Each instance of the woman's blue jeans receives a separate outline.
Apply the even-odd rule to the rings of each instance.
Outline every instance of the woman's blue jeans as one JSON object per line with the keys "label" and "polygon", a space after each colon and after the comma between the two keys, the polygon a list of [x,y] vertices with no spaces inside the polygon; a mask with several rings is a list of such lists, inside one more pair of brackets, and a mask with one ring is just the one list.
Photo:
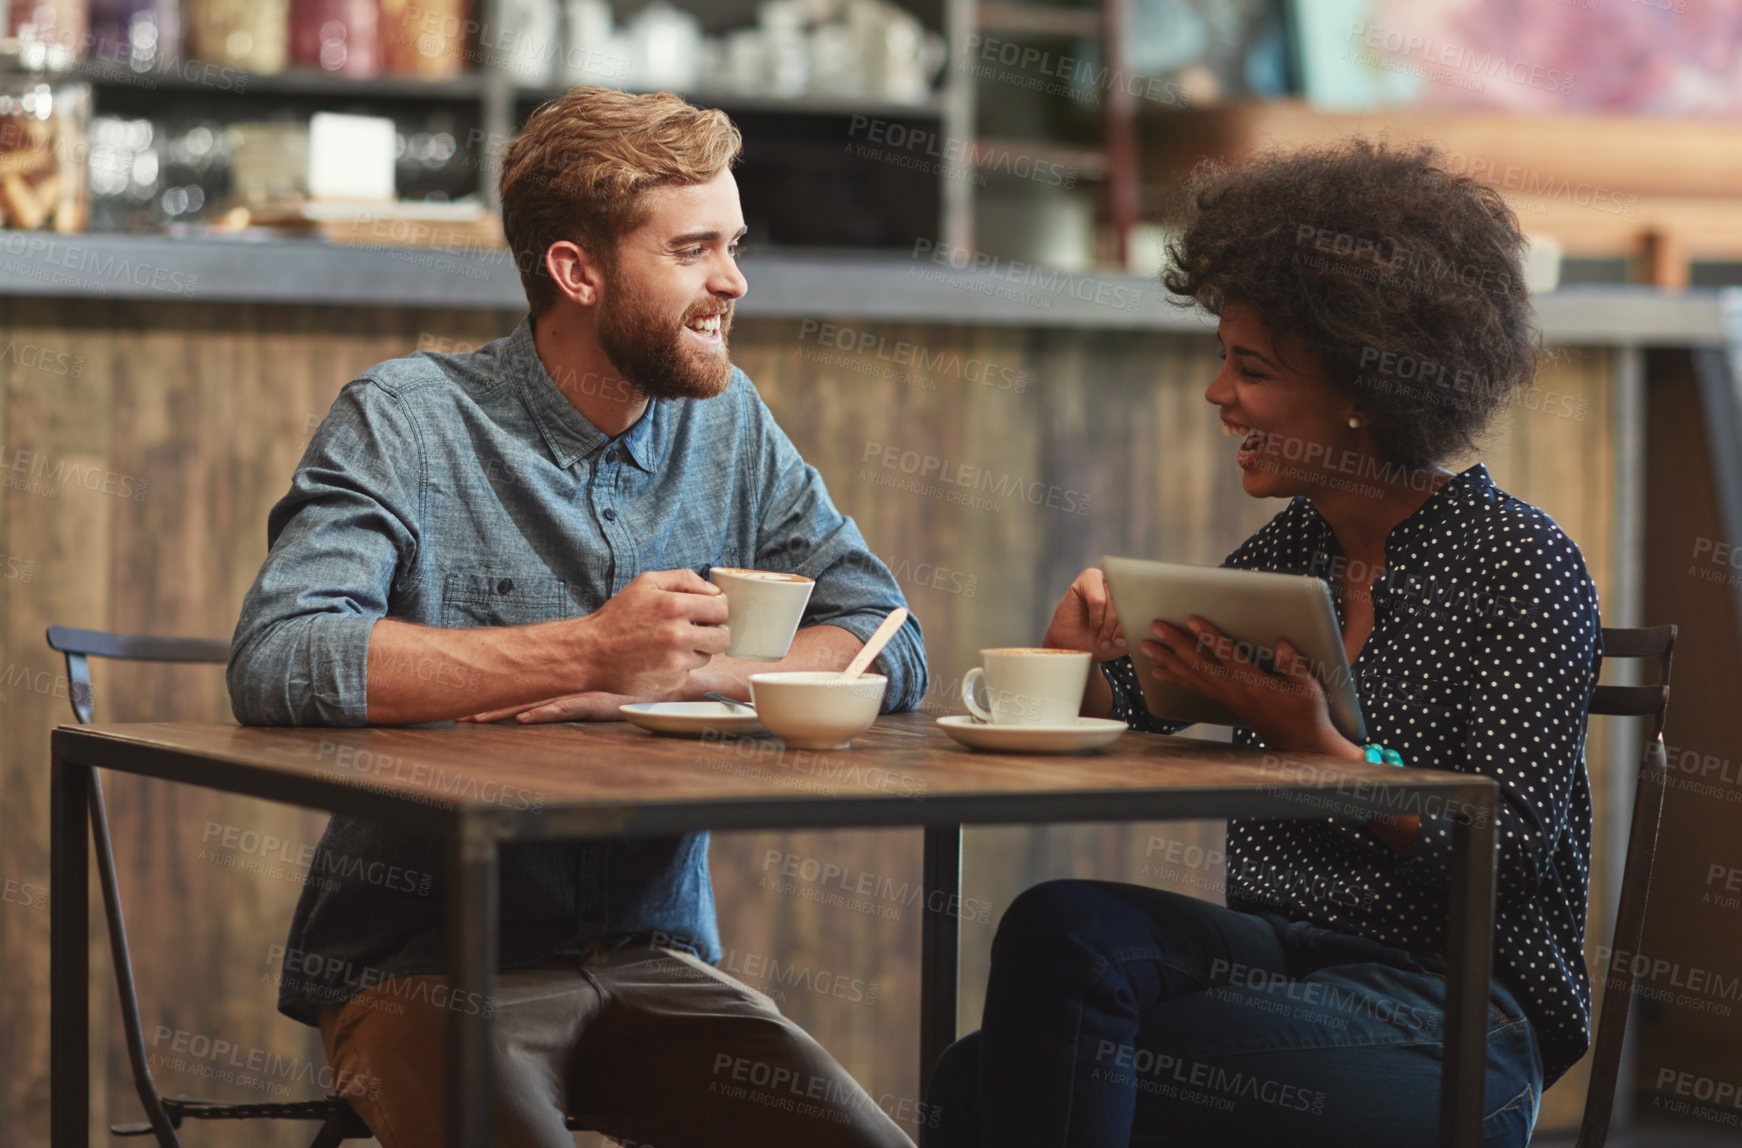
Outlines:
{"label": "woman's blue jeans", "polygon": [[[926,1101],[936,1121],[921,1140],[925,1148],[1096,1148],[1260,1145],[1423,1148],[1436,1144],[1446,983],[1443,962],[1269,914],[1245,913],[1165,891],[1116,883],[1070,880],[1041,884],[1018,896],[997,929],[981,1030],[953,1044],[935,1065]],[[1537,1115],[1543,1072],[1535,1037],[1512,995],[1496,981],[1490,1001],[1484,1116],[1485,1148],[1526,1145]]]}

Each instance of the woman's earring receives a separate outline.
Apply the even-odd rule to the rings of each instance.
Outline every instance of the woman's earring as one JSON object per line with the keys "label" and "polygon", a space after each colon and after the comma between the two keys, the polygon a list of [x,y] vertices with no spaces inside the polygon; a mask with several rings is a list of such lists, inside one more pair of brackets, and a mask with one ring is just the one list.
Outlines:
{"label": "woman's earring", "polygon": [[1351,416],[1348,421],[1348,425],[1350,429],[1359,429],[1362,424],[1358,416]]}

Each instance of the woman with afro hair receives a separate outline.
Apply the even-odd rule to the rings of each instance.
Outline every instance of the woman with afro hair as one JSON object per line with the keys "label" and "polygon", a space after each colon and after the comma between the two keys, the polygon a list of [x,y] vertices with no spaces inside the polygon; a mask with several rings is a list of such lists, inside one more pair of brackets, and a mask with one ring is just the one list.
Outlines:
{"label": "woman with afro hair", "polygon": [[[1518,222],[1494,190],[1445,170],[1432,149],[1354,142],[1207,168],[1193,178],[1190,219],[1171,249],[1166,287],[1216,316],[1223,365],[1207,388],[1249,496],[1288,500],[1280,513],[1225,560],[1233,568],[1315,575],[1329,582],[1370,737],[1403,766],[1482,773],[1499,786],[1496,922],[1482,1125],[1487,1146],[1527,1144],[1543,1090],[1580,1058],[1589,1044],[1590,991],[1583,959],[1592,803],[1583,759],[1585,716],[1600,657],[1599,603],[1579,551],[1546,513],[1499,490],[1481,464],[1448,470],[1534,374],[1541,348],[1522,277]],[[1229,822],[1225,906],[1156,889],[1108,882],[1051,881],[1024,892],[999,922],[981,1028],[949,1048],[932,1071],[928,1148],[1117,1148],[1170,1145],[1385,1146],[1435,1143],[1445,1022],[1445,937],[1451,820],[1426,815]],[[1286,752],[1366,757],[1331,724],[1323,691],[1289,643],[1256,665],[1202,619],[1118,619],[1099,570],[1088,569],[1063,594],[1044,642],[1096,657],[1081,711],[1160,733],[1176,728],[1149,715],[1125,641],[1139,641],[1161,678],[1221,701],[1236,715],[1235,743]]]}

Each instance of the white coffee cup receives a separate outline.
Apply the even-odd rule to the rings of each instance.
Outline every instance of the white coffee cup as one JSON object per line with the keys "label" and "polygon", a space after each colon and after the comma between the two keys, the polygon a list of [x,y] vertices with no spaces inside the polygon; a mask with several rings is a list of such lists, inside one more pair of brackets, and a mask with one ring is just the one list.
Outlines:
{"label": "white coffee cup", "polygon": [[[977,720],[993,725],[1073,726],[1078,720],[1090,665],[1089,652],[1038,648],[997,648],[981,650],[984,667],[971,668],[963,678],[961,691],[964,704]],[[989,700],[983,707],[976,697],[976,687],[983,678]]]}
{"label": "white coffee cup", "polygon": [[815,584],[813,579],[796,574],[735,568],[713,567],[708,578],[722,590],[728,606],[729,656],[754,661],[777,662],[786,656]]}

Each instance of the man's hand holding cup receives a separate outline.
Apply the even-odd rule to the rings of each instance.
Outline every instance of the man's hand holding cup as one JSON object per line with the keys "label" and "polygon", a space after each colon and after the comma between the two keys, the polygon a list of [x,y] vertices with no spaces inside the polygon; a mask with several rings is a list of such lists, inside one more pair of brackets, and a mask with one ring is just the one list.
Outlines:
{"label": "man's hand holding cup", "polygon": [[582,693],[564,695],[478,714],[462,720],[492,722],[516,715],[529,722],[616,718],[617,706],[630,699],[663,699],[681,691],[692,672],[707,665],[714,655],[724,653],[731,639],[726,628],[727,604],[719,588],[686,569],[642,573],[597,610],[568,624],[565,654],[579,666],[579,675],[595,687]]}

